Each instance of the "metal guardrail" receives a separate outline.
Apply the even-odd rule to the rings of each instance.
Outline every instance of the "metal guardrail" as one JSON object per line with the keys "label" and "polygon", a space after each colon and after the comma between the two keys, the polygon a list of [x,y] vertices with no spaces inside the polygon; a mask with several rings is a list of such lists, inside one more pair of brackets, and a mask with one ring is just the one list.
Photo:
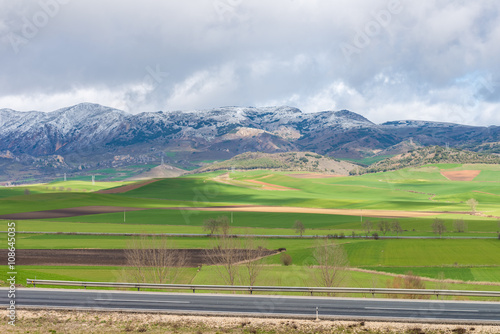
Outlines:
{"label": "metal guardrail", "polygon": [[88,287],[134,288],[140,291],[140,289],[163,289],[192,290],[194,294],[196,290],[211,291],[245,291],[251,294],[255,291],[260,292],[293,292],[310,293],[311,297],[315,293],[330,293],[369,294],[373,295],[378,294],[422,295],[451,296],[497,297],[500,297],[500,291],[477,291],[455,290],[408,289],[372,288],[354,288],[322,287],[298,287],[264,286],[245,286],[213,285],[166,284],[132,283],[96,282],[72,281],[47,280],[27,279],[27,285],[31,284],[35,287],[39,285],[71,286]]}

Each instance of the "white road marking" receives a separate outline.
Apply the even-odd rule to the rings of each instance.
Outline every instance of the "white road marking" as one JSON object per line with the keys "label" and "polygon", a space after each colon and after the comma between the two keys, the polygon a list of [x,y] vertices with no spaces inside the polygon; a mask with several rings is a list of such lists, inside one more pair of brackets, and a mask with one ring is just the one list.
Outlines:
{"label": "white road marking", "polygon": [[191,302],[187,301],[171,301],[165,300],[167,301],[149,300],[131,300],[113,299],[93,299],[96,301],[106,301],[125,302],[140,302],[159,303],[177,303],[188,304]]}
{"label": "white road marking", "polygon": [[365,309],[382,310],[400,310],[419,311],[432,311],[437,312],[435,311],[444,312],[479,312],[479,310],[468,310],[464,309],[460,310],[448,309],[436,309],[408,308],[392,308],[374,307],[365,307]]}

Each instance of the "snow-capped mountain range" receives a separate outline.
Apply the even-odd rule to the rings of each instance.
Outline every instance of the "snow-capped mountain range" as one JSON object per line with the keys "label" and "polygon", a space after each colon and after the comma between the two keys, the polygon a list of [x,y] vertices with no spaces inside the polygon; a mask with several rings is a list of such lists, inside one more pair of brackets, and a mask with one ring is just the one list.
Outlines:
{"label": "snow-capped mountain range", "polygon": [[84,163],[89,165],[122,160],[116,157],[128,156],[131,163],[146,160],[158,160],[162,157],[179,165],[196,163],[196,161],[223,159],[248,151],[278,152],[283,151],[311,151],[340,158],[358,158],[375,154],[409,140],[420,145],[448,145],[456,147],[472,147],[488,142],[499,142],[500,126],[476,127],[456,124],[405,120],[376,124],[358,114],[347,110],[304,113],[299,109],[285,106],[260,108],[228,107],[196,111],[163,111],[134,114],[96,104],[84,103],[50,112],[21,112],[8,109],[0,109],[0,159],[38,159],[56,155],[62,157],[68,167]]}

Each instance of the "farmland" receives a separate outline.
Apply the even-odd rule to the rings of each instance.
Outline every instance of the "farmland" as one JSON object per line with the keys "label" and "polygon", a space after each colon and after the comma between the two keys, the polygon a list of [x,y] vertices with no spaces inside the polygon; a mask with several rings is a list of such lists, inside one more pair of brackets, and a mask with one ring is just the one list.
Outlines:
{"label": "farmland", "polygon": [[[257,285],[307,285],[314,265],[314,252],[318,241],[312,236],[329,236],[345,250],[350,265],[349,278],[342,282],[343,286],[383,287],[396,275],[411,272],[425,279],[426,287],[435,287],[442,279],[450,279],[448,288],[465,289],[500,289],[500,245],[497,235],[500,228],[500,165],[435,164],[386,172],[346,177],[298,172],[294,173],[264,170],[244,171],[218,171],[158,180],[136,187],[130,182],[91,182],[75,180],[0,189],[0,215],[11,215],[2,221],[5,231],[7,222],[15,220],[17,233],[16,249],[123,249],[129,247],[134,234],[148,233],[193,234],[189,236],[169,236],[172,248],[213,248],[213,239],[202,226],[207,219],[226,216],[230,222],[231,234],[242,237],[250,235],[268,236],[260,242],[267,249],[285,248],[292,261],[291,265],[283,265],[279,254],[263,258],[264,268]],[[123,280],[127,267],[98,266],[19,266],[20,277],[28,278],[115,281]],[[222,284],[213,265],[204,265],[202,270],[186,269],[179,281],[200,284]],[[56,218],[48,218],[35,214],[34,219],[14,219],[16,215],[28,212],[71,209],[80,208],[74,213]],[[99,208],[104,206],[117,208],[112,212],[97,212],[77,213],[87,207]],[[379,229],[380,222],[399,223],[401,231]],[[440,234],[435,234],[432,226],[437,219],[447,228]],[[454,180],[448,175],[463,175],[476,170],[470,180]],[[293,226],[295,221],[301,221],[305,228],[302,239]],[[478,202],[475,213],[467,201],[472,198]],[[456,220],[463,221],[464,230],[457,231]],[[2,244],[6,245],[6,233],[0,235]],[[368,238],[377,233],[381,239]]]}

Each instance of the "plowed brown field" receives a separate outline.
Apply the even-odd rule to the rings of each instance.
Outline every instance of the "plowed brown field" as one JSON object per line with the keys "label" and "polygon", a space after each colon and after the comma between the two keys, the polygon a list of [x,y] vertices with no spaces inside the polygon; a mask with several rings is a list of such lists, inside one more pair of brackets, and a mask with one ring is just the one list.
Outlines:
{"label": "plowed brown field", "polygon": [[480,174],[481,170],[473,170],[453,171],[443,171],[442,169],[441,173],[443,176],[452,181],[471,181]]}
{"label": "plowed brown field", "polygon": [[[85,266],[127,266],[127,253],[131,250],[123,249],[18,249],[16,252],[16,264],[21,265],[36,265],[59,266],[70,266],[74,265]],[[168,253],[175,252],[184,252],[187,260],[185,267],[196,267],[205,264],[212,264],[212,260],[206,253],[212,250],[198,249],[167,249]],[[248,250],[240,249],[234,249],[236,262],[242,261],[246,257],[245,255]],[[271,250],[265,250],[265,256],[276,254],[279,251]],[[0,256],[7,258],[8,249],[1,249]],[[261,253],[256,253],[256,256],[261,255]]]}

